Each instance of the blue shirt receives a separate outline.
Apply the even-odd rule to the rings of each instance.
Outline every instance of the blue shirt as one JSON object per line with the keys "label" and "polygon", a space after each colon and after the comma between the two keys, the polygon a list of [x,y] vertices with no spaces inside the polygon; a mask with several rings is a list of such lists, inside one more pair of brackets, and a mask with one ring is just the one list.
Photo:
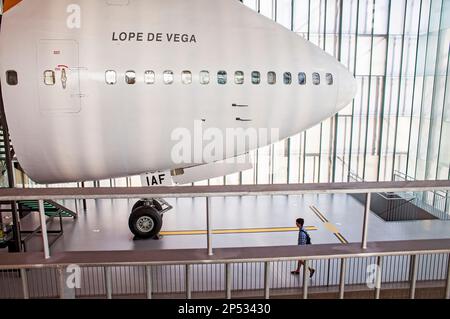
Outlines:
{"label": "blue shirt", "polygon": [[305,231],[303,227],[299,230],[298,241],[298,245],[306,245],[307,243],[307,236]]}

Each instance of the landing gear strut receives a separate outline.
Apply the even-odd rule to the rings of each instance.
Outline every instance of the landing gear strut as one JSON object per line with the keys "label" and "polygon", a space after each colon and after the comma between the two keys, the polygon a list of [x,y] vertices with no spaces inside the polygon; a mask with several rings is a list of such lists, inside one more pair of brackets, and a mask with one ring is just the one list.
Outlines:
{"label": "landing gear strut", "polygon": [[162,227],[163,221],[163,214],[173,208],[172,206],[162,199],[142,199],[134,204],[129,220],[129,227],[131,231],[135,236],[135,239],[151,239],[149,238],[159,239],[159,233]]}

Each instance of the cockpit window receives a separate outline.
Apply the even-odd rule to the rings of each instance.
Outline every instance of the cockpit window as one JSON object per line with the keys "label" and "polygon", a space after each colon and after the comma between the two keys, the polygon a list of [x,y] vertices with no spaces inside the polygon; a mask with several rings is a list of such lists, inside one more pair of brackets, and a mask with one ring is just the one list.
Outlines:
{"label": "cockpit window", "polygon": [[331,73],[327,73],[326,76],[326,81],[328,85],[333,85],[334,81],[333,76]]}
{"label": "cockpit window", "polygon": [[227,72],[225,71],[218,71],[218,72],[217,76],[218,84],[225,85],[227,82]]}
{"label": "cockpit window", "polygon": [[209,71],[201,71],[200,74],[200,84],[205,85],[210,83],[210,76]]}
{"label": "cockpit window", "polygon": [[236,71],[235,74],[235,83],[239,85],[240,85],[244,84],[244,72],[242,71]]}
{"label": "cockpit window", "polygon": [[315,85],[319,85],[320,83],[320,74],[316,72],[315,73],[314,72],[312,76],[313,84]]}
{"label": "cockpit window", "polygon": [[276,84],[276,73],[271,71],[272,72],[268,72],[268,84],[272,85]]}
{"label": "cockpit window", "polygon": [[155,75],[154,71],[153,71],[147,70],[149,71],[145,71],[144,76],[144,82],[147,84],[154,84],[155,82]]}
{"label": "cockpit window", "polygon": [[185,84],[191,84],[192,82],[192,73],[189,71],[183,71],[182,74],[182,83]]}
{"label": "cockpit window", "polygon": [[306,85],[306,73],[302,72],[301,71],[298,75],[298,81],[300,85]]}
{"label": "cockpit window", "polygon": [[173,83],[174,81],[174,76],[173,71],[167,70],[163,72],[163,78],[164,84],[168,85]]}
{"label": "cockpit window", "polygon": [[285,72],[283,78],[284,84],[289,85],[292,83],[292,74],[289,72]]}
{"label": "cockpit window", "polygon": [[12,70],[8,70],[6,73],[6,78],[8,85],[14,86],[18,84],[18,76],[16,71]]}
{"label": "cockpit window", "polygon": [[105,73],[105,81],[108,85],[112,85],[116,84],[117,80],[117,78],[116,71],[112,70],[107,70]]}
{"label": "cockpit window", "polygon": [[259,83],[260,85],[261,77],[260,72],[256,71],[253,71],[251,75],[252,79],[252,84],[258,85]]}
{"label": "cockpit window", "polygon": [[125,79],[127,84],[131,84],[131,85],[136,83],[136,75],[135,71],[127,71],[125,74]]}

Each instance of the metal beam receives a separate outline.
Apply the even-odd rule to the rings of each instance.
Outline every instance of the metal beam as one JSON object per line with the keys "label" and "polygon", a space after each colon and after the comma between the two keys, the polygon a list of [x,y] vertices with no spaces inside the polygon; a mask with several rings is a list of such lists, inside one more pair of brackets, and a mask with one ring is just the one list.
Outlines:
{"label": "metal beam", "polygon": [[166,187],[146,188],[142,187],[100,188],[30,188],[0,189],[0,201],[23,200],[43,200],[50,199],[54,200],[71,199],[109,199],[146,198],[178,198],[232,196],[254,196],[277,195],[322,194],[352,194],[365,193],[430,191],[439,190],[443,191],[450,190],[450,180],[428,180],[424,181],[369,182],[347,183],[331,183],[297,184],[253,185],[204,186],[184,186]]}

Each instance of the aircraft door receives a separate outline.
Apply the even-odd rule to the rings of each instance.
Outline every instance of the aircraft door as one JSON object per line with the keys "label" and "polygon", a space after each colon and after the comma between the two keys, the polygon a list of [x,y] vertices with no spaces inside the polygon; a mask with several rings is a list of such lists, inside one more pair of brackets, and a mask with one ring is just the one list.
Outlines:
{"label": "aircraft door", "polygon": [[81,99],[79,69],[79,58],[78,43],[73,40],[40,40],[38,44],[38,80],[39,102],[41,111],[50,112],[75,113],[81,111]]}

